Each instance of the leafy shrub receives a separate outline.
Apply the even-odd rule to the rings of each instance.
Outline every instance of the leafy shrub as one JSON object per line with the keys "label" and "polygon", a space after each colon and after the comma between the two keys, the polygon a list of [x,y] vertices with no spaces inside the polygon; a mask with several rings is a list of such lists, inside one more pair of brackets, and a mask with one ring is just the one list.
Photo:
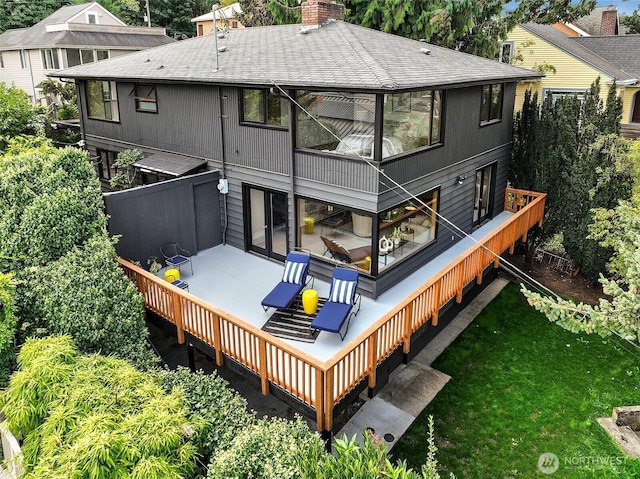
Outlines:
{"label": "leafy shrub", "polygon": [[44,131],[45,116],[43,107],[33,106],[26,92],[20,88],[13,85],[9,87],[3,82],[0,82],[0,154],[6,148],[9,138],[23,134],[33,135],[40,134]]}
{"label": "leafy shrub", "polygon": [[280,479],[299,478],[297,458],[311,450],[321,450],[324,444],[317,433],[312,433],[305,422],[299,417],[292,422],[277,418],[259,420],[251,426],[238,431],[228,448],[216,454],[210,466],[208,479],[232,479],[236,478],[269,479]]}
{"label": "leafy shrub", "polygon": [[8,388],[0,397],[0,404],[13,433],[24,439],[23,448],[25,473],[22,479],[51,479],[63,477],[118,478],[126,477],[135,479],[176,478],[191,477],[194,470],[195,448],[188,438],[194,429],[186,417],[183,395],[177,390],[169,394],[164,392],[157,374],[139,372],[122,360],[94,355],[78,355],[70,337],[50,337],[45,339],[27,341],[19,356],[21,369],[11,380]]}
{"label": "leafy shrub", "polygon": [[185,396],[190,418],[201,426],[192,439],[197,448],[200,455],[208,460],[215,452],[229,445],[238,431],[249,426],[254,421],[254,415],[248,412],[246,400],[236,392],[228,387],[228,383],[214,372],[206,375],[203,371],[192,373],[188,368],[180,367],[176,370],[161,370],[162,383],[166,391],[177,389],[183,390]]}
{"label": "leafy shrub", "polygon": [[27,294],[31,302],[26,308],[31,312],[31,323],[23,325],[24,333],[40,337],[52,334],[67,334],[73,338],[79,350],[84,353],[99,352],[105,355],[113,355],[129,360],[143,369],[157,365],[157,360],[147,344],[148,331],[143,319],[144,301],[131,281],[124,275],[117,262],[115,250],[110,240],[103,233],[88,241],[84,247],[75,247],[59,260],[42,267],[33,268],[28,271]]}
{"label": "leafy shrub", "polygon": [[92,236],[104,230],[106,223],[99,183],[85,153],[73,148],[58,150],[45,146],[17,156],[5,156],[0,163],[0,230],[4,231],[0,245],[0,255],[24,258],[18,267],[44,264],[56,260],[75,245],[82,245]]}
{"label": "leafy shrub", "polygon": [[313,444],[307,451],[301,451],[296,458],[300,479],[345,479],[368,478],[421,479],[441,479],[437,469],[438,464],[435,455],[437,451],[433,437],[433,419],[430,417],[427,460],[419,473],[407,467],[406,462],[402,461],[393,464],[390,460],[383,443],[374,435],[365,432],[363,446],[357,442],[355,436],[349,440],[346,436],[336,440],[333,445],[334,455],[326,453],[325,449]]}
{"label": "leafy shrub", "polygon": [[14,341],[16,325],[16,318],[14,314],[14,305],[15,285],[12,280],[11,276],[0,273],[0,387],[4,387],[8,381],[9,376],[15,365],[15,360]]}

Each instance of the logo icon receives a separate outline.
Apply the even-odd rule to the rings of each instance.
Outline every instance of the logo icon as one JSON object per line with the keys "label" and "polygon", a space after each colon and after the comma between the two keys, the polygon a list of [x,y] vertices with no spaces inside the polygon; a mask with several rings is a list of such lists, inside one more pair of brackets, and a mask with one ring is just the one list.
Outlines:
{"label": "logo icon", "polygon": [[558,470],[559,466],[559,460],[558,456],[553,453],[547,452],[540,455],[537,466],[540,471],[545,474],[552,474]]}

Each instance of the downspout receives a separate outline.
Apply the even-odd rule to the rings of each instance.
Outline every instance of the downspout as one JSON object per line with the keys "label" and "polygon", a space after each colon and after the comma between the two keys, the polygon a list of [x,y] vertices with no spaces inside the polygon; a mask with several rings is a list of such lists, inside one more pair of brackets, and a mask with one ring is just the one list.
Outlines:
{"label": "downspout", "polygon": [[25,58],[27,62],[27,67],[29,70],[30,77],[33,95],[33,104],[35,104],[37,100],[34,81],[31,58],[30,55],[29,51],[23,48],[21,49],[25,54]]}
{"label": "downspout", "polygon": [[[220,169],[221,173],[221,177],[219,181],[223,184],[227,183],[227,190],[229,185],[226,181],[226,159],[225,136],[225,130],[224,123],[227,117],[224,112],[223,101],[228,98],[222,94],[221,88],[218,84],[217,89],[218,104],[220,115],[220,126],[221,148],[222,157]],[[223,200],[223,219],[222,240],[222,244],[226,246],[226,233],[228,225],[227,197],[228,192],[225,193],[221,188],[221,183],[219,183],[218,187],[222,194]]]}

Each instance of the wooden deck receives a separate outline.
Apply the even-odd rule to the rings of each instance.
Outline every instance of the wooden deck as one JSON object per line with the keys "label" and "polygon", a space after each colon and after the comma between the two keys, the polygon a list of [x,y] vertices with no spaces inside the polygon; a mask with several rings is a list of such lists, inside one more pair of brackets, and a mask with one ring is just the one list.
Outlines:
{"label": "wooden deck", "polygon": [[530,229],[542,223],[546,194],[509,189],[505,193],[505,210],[515,213],[498,227],[479,240],[400,301],[385,315],[352,338],[331,357],[321,360],[286,341],[266,333],[256,326],[164,281],[160,278],[123,259],[119,260],[128,276],[133,280],[145,299],[146,307],[176,325],[179,343],[185,342],[185,332],[214,348],[216,364],[222,365],[227,356],[259,376],[263,395],[268,394],[270,384],[276,386],[315,410],[317,427],[322,432],[332,431],[334,407],[364,380],[371,389],[377,385],[377,367],[399,347],[406,354],[410,353],[413,335],[427,324],[437,325],[441,308],[451,301],[461,302],[465,286],[473,282],[481,284],[486,268],[499,266],[499,255],[508,250],[512,252],[517,240],[525,240]]}

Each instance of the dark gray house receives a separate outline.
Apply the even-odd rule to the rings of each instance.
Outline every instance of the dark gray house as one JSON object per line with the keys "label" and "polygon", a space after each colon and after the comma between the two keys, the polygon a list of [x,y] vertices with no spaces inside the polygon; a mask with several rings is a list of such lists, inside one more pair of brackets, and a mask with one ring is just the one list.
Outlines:
{"label": "dark gray house", "polygon": [[[536,72],[345,23],[343,6],[319,0],[303,2],[303,24],[240,29],[225,34],[203,36],[105,61],[67,69],[56,74],[77,80],[83,137],[91,153],[102,160],[102,172],[119,151],[138,147],[146,156],[137,166],[144,172],[170,178],[202,167],[219,172],[219,210],[206,212],[220,222],[218,241],[280,260],[295,247],[310,250],[314,257],[312,268],[315,275],[329,278],[336,262],[351,262],[360,268],[362,292],[375,298],[399,280],[450,247],[460,237],[435,219],[439,213],[467,233],[502,210],[511,148],[512,115],[517,82],[541,77]],[[195,234],[181,241],[200,250]]]}

